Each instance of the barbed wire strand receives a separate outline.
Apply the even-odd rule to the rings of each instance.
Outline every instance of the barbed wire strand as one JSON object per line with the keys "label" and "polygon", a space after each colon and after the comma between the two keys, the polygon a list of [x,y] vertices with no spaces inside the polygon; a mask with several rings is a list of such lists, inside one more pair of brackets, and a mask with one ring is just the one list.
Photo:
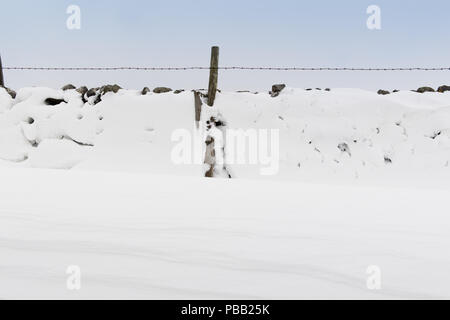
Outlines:
{"label": "barbed wire strand", "polygon": [[[226,66],[222,67],[219,67],[218,70],[228,70],[269,71],[450,71],[450,67],[404,67],[390,68],[344,67],[255,67],[233,66]],[[216,68],[206,67],[3,67],[3,70],[34,71],[177,71],[200,70],[207,70],[216,69]]]}

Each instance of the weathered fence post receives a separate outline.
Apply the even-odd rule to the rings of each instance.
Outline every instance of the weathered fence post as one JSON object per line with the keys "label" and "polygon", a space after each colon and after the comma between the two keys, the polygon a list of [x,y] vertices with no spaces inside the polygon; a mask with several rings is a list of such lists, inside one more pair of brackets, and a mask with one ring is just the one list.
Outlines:
{"label": "weathered fence post", "polygon": [[195,114],[195,119],[197,128],[199,128],[199,124],[201,119],[202,101],[200,96],[200,92],[195,90],[194,91],[194,96]]}
{"label": "weathered fence post", "polygon": [[0,87],[4,87],[4,83],[3,70],[1,58],[1,54],[0,57]]}
{"label": "weathered fence post", "polygon": [[209,81],[208,96],[208,105],[213,107],[215,99],[217,90],[218,75],[219,59],[219,47],[215,46],[213,46],[211,52],[210,77]]}

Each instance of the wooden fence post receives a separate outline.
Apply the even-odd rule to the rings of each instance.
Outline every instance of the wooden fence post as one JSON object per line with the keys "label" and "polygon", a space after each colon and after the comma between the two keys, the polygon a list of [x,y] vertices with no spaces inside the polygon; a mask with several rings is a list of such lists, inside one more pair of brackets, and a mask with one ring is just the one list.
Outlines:
{"label": "wooden fence post", "polygon": [[4,87],[4,82],[3,71],[1,57],[0,55],[0,87]]}
{"label": "wooden fence post", "polygon": [[199,126],[199,125],[201,118],[202,102],[199,91],[194,90],[194,96],[195,114],[195,118],[197,129]]}
{"label": "wooden fence post", "polygon": [[217,90],[218,75],[219,59],[219,47],[215,46],[213,46],[211,52],[210,77],[209,81],[208,96],[208,105],[213,107],[215,99]]}

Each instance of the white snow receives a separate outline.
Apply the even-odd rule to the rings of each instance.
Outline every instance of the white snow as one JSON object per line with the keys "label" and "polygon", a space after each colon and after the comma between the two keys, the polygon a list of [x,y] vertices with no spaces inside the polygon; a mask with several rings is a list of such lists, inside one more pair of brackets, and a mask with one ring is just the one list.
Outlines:
{"label": "white snow", "polygon": [[[83,103],[78,92],[39,88],[22,88],[14,100],[0,87],[0,293],[0,298],[53,298],[224,299],[381,298],[450,298],[450,220],[447,208],[450,194],[450,94],[402,92],[385,96],[357,89],[333,89],[329,92],[287,88],[276,99],[265,93],[219,93],[214,108],[204,107],[199,130],[194,121],[194,98],[192,92],[139,95],[139,91],[127,90],[105,94],[99,104]],[[261,176],[261,164],[224,164],[233,179],[204,179],[204,163],[178,164],[173,161],[174,133],[179,129],[191,132],[194,145],[207,134],[215,138],[216,161],[230,157],[230,142],[219,135],[228,129],[279,130],[279,172],[271,176]],[[82,274],[80,291],[69,291],[66,286],[68,266],[80,266]],[[370,265],[381,269],[381,290],[369,290],[366,284]],[[210,116],[224,122],[227,126],[204,131]],[[44,105],[48,97],[63,98],[68,102],[55,106]],[[202,160],[204,147],[195,154]]]}
{"label": "white snow", "polygon": [[[171,151],[173,147],[171,135],[178,128],[185,128],[191,130],[194,126],[194,114],[192,93],[141,96],[138,92],[121,90],[117,94],[109,93],[102,97],[102,102],[96,105],[82,102],[80,96],[75,90],[64,91],[45,88],[25,88],[18,91],[18,95],[13,108],[0,114],[0,159],[21,162],[21,166],[59,169],[66,168],[96,170],[134,170],[164,173],[199,176],[203,170],[201,165],[177,166],[171,162]],[[68,103],[55,106],[44,105],[44,100],[49,97],[56,98],[65,98]]]}
{"label": "white snow", "polygon": [[[450,298],[450,276],[448,198],[448,190],[380,187],[355,187],[320,185],[289,182],[211,179],[120,173],[2,169],[0,189],[0,298],[53,298],[76,299],[84,298],[191,299],[259,299],[344,298],[371,299]],[[81,268],[81,291],[69,291],[66,287],[68,265]],[[370,265],[381,268],[381,290],[369,290],[366,285],[369,275],[365,272]]]}
{"label": "white snow", "polygon": [[[399,177],[410,179],[417,178],[425,183],[423,175],[428,175],[427,181],[448,185],[450,152],[450,94],[433,93],[424,95],[413,92],[402,92],[386,96],[380,96],[375,93],[354,89],[334,89],[330,92],[287,89],[276,99],[260,94],[240,93],[220,95],[216,104],[229,128],[280,129],[280,171],[273,179],[288,179],[330,182],[330,180],[349,181],[366,181],[381,180],[394,181]],[[234,165],[232,169],[237,177],[258,178],[262,177],[255,167]],[[348,145],[348,152],[344,152],[338,147],[342,144]],[[384,158],[392,160],[388,164]]]}
{"label": "white snow", "polygon": [[[227,167],[233,178],[256,178],[328,182],[332,181],[397,183],[401,181],[419,181],[419,185],[424,183],[449,186],[450,168],[450,93],[420,93],[406,91],[384,96],[371,92],[355,89],[333,89],[329,91],[307,90],[286,88],[276,99],[265,93],[222,93],[218,95],[214,109],[203,105],[201,130],[212,115],[227,123],[224,132],[231,129],[278,130],[280,137],[279,172],[271,176],[261,175],[261,165],[231,163]],[[193,138],[197,137],[194,121],[194,100],[192,92],[140,95],[139,91],[121,90],[116,94],[107,93],[99,104],[83,103],[75,90],[64,91],[45,88],[25,88],[20,90],[15,100],[10,99],[5,90],[0,88],[0,159],[17,162],[23,167],[58,168],[134,171],[196,176],[203,175],[202,163],[178,165],[172,161],[171,154],[176,145],[171,136],[176,130],[183,129],[192,132]],[[219,162],[223,156],[228,163],[229,145],[222,143],[213,128],[208,134],[216,138],[216,153]],[[68,102],[57,106],[47,106],[42,102],[48,97],[63,98]]]}

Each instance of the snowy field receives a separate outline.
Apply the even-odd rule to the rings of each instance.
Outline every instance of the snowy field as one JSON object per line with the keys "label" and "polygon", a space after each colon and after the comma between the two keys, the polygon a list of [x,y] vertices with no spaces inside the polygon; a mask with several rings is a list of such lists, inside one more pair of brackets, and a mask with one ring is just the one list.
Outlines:
{"label": "snowy field", "polygon": [[[144,174],[98,173],[11,169],[2,171],[0,222],[0,298],[120,298],[183,299],[362,298],[450,298],[450,279],[448,190],[333,186],[286,182],[181,178]],[[66,289],[67,266],[79,266],[82,273],[80,292]],[[366,285],[368,267],[374,265],[381,269],[381,290],[370,291]]]}
{"label": "snowy field", "polygon": [[[304,90],[287,88],[276,99],[265,93],[220,93],[213,108],[203,107],[201,121],[196,128],[193,92],[140,95],[140,91],[125,90],[105,94],[97,104],[93,95],[85,104],[78,92],[39,88],[23,88],[14,100],[0,87],[0,287],[0,299],[30,298],[247,299],[359,298],[364,299],[450,298],[450,222],[448,204],[450,193],[450,93],[432,93],[400,92],[386,96],[356,89]],[[279,130],[279,171],[273,175],[260,175],[261,164],[227,164],[225,169],[232,179],[225,179],[217,172],[216,179],[206,179],[204,164],[176,164],[173,160],[173,132],[182,129],[192,132],[193,139],[227,129]],[[81,271],[81,290],[68,291],[66,269],[77,265]],[[375,265],[381,272],[381,290],[369,290],[367,268]],[[216,157],[230,155],[227,142],[216,139]],[[43,103],[47,98],[64,99],[63,103],[53,106]],[[221,123],[221,128],[207,129],[211,116]]]}

